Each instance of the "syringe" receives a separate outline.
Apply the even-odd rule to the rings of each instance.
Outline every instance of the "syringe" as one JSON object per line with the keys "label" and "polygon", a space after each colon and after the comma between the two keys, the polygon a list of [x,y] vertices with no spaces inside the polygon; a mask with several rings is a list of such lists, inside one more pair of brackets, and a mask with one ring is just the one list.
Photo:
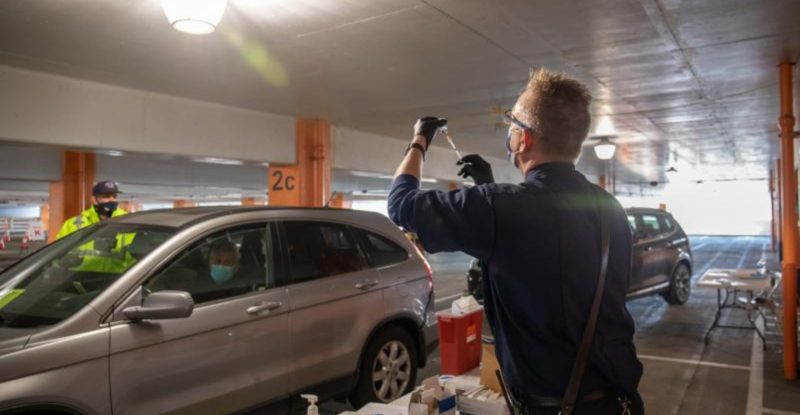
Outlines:
{"label": "syringe", "polygon": [[447,141],[455,152],[460,160],[464,157],[462,155],[455,145],[452,139],[449,135],[447,126],[445,126],[440,128],[440,131],[444,134]]}

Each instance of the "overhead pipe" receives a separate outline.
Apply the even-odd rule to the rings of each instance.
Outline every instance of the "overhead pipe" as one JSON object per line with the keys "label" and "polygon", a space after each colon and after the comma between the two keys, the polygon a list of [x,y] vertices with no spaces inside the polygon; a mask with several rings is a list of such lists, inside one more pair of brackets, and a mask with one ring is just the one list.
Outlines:
{"label": "overhead pipe", "polygon": [[781,114],[779,120],[781,132],[782,186],[782,216],[783,254],[782,273],[783,293],[784,375],[786,379],[793,380],[797,378],[797,242],[798,234],[797,211],[797,178],[794,168],[794,129],[795,119],[793,111],[793,77],[794,63],[784,62],[779,65],[780,81],[780,106]]}

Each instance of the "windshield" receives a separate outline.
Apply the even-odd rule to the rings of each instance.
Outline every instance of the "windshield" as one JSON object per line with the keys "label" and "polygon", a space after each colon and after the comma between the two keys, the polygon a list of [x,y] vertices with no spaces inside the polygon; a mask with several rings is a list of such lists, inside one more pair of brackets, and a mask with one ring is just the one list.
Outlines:
{"label": "windshield", "polygon": [[128,224],[107,223],[86,228],[39,250],[0,274],[0,326],[24,328],[55,324],[69,317],[79,310],[115,281],[136,263],[168,239],[176,231],[170,228]]}

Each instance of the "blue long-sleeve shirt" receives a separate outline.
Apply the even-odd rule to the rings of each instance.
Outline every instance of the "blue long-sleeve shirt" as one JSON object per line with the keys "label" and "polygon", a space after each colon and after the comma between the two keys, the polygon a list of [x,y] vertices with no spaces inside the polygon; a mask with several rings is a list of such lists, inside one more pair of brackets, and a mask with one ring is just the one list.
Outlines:
{"label": "blue long-sleeve shirt", "polygon": [[599,208],[607,210],[610,216],[611,240],[607,279],[598,323],[587,369],[581,388],[584,392],[612,388],[621,393],[635,395],[642,372],[633,343],[634,326],[625,304],[631,269],[631,235],[625,211],[613,197],[592,184],[569,163],[551,163],[538,166],[529,172],[522,184],[488,184],[450,191],[419,191],[419,180],[409,175],[398,176],[393,183],[388,200],[389,215],[395,223],[417,234],[427,252],[462,251],[481,260],[484,271],[485,312],[496,341],[496,353],[506,380],[514,394],[559,397],[563,395],[588,316],[599,273],[600,249]]}

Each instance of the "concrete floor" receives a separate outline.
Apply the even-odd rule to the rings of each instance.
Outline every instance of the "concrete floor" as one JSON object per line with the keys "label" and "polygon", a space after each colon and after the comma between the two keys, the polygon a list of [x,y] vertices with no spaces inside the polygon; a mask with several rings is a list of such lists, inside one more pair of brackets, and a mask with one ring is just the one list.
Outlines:
{"label": "concrete floor", "polygon": [[[647,406],[647,413],[654,415],[681,414],[736,414],[753,415],[757,414],[800,415],[800,381],[791,382],[783,380],[780,331],[771,319],[767,323],[768,350],[763,352],[753,330],[716,329],[707,348],[704,343],[704,336],[714,317],[716,290],[694,287],[690,300],[684,306],[670,306],[659,296],[629,301],[628,307],[635,320],[637,332],[635,338],[638,354],[645,368],[640,390]],[[767,237],[700,237],[691,237],[694,257],[694,282],[709,268],[754,268],[763,256],[772,270],[778,268]],[[437,294],[437,310],[445,308],[466,288],[465,273],[471,258],[461,254],[438,254],[431,257]],[[440,366],[438,350],[429,358],[428,366],[418,375],[418,379],[437,374]],[[322,414],[335,414],[351,408],[345,404],[333,402],[322,405]],[[746,322],[743,314],[723,315],[723,323],[739,325]]]}

